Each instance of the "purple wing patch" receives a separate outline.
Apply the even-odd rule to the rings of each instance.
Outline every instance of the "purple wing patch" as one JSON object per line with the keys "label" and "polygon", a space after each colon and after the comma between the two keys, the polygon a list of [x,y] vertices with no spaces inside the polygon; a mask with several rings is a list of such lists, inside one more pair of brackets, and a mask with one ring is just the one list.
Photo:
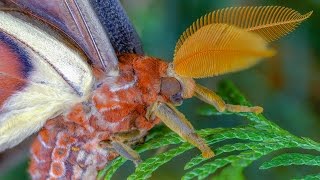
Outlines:
{"label": "purple wing patch", "polygon": [[26,82],[27,77],[32,70],[33,69],[32,64],[28,56],[27,52],[25,52],[23,48],[18,45],[11,37],[0,31],[0,108],[4,102],[14,93],[20,89]]}

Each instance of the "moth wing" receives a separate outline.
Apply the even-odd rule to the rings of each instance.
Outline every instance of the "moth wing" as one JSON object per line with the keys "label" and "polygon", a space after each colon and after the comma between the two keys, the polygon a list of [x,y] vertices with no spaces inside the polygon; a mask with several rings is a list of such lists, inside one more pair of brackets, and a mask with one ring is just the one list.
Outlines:
{"label": "moth wing", "polygon": [[74,41],[86,54],[94,65],[103,69],[107,73],[117,72],[117,65],[118,61],[113,48],[108,37],[95,12],[90,2],[91,1],[75,0],[71,1],[61,0],[27,0],[29,1],[21,0],[5,0],[14,4],[33,15],[34,15],[62,31]]}
{"label": "moth wing", "polygon": [[103,1],[91,1],[97,15],[101,23],[106,31],[115,51],[121,53],[127,53],[144,54],[141,41],[138,34],[135,29],[119,0],[105,0]]}
{"label": "moth wing", "polygon": [[92,72],[89,66],[84,60],[85,58],[76,50],[72,48],[55,36],[43,30],[31,24],[5,12],[0,12],[0,152],[16,145],[24,139],[41,128],[47,119],[52,118],[64,112],[77,103],[85,101],[91,91],[94,80]]}

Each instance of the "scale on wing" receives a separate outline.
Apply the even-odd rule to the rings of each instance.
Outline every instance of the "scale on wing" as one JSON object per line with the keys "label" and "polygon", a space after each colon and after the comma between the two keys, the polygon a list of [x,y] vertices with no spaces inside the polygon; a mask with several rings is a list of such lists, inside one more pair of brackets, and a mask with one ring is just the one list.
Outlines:
{"label": "scale on wing", "polygon": [[41,128],[48,119],[60,114],[76,103],[84,101],[88,96],[91,91],[94,79],[90,68],[86,62],[84,57],[75,49],[71,48],[60,40],[35,26],[12,15],[6,12],[0,12],[0,152],[16,145],[24,139]]}
{"label": "scale on wing", "polygon": [[117,73],[117,58],[106,32],[105,31],[92,7],[90,1],[76,0],[69,1],[65,0],[27,0],[29,1],[21,0],[5,0],[15,5],[24,10],[41,19],[47,23],[62,31],[74,41],[85,53],[89,58],[92,64],[102,69],[107,74],[113,75]]}

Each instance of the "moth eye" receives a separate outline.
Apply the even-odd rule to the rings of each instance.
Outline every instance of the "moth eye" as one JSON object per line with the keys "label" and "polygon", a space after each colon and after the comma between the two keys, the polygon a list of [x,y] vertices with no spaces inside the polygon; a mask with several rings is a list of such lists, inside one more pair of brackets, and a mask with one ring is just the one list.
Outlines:
{"label": "moth eye", "polygon": [[171,96],[170,100],[176,104],[180,105],[181,103],[182,105],[183,99],[182,94],[183,93],[179,92],[178,93]]}
{"label": "moth eye", "polygon": [[160,90],[161,95],[162,95],[171,101],[172,103],[177,104],[181,104],[183,99],[182,96],[182,88],[180,82],[176,79],[172,77],[165,77],[161,78],[161,92]]}

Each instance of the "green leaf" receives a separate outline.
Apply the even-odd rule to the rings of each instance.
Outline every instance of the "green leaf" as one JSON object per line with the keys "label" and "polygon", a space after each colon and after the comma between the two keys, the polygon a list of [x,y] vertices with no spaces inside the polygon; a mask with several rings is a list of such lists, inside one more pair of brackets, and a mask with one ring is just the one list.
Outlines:
{"label": "green leaf", "polygon": [[[135,172],[127,179],[140,179],[140,178],[144,179],[150,177],[152,172],[161,166],[175,157],[183,153],[188,150],[194,148],[193,146],[187,143],[185,143],[178,147],[179,148],[172,149],[164,153],[160,154],[148,159],[140,164],[139,165],[136,169]],[[154,149],[158,147],[159,143],[163,145],[164,144],[168,145],[171,144],[175,144],[182,141],[178,137],[179,141],[175,141],[177,140],[175,136],[170,137],[176,140],[172,141],[170,139],[166,134],[165,138],[157,139],[158,140],[148,142],[142,146],[138,148],[137,147],[139,153],[140,152],[145,151],[147,146],[149,149]],[[216,133],[218,133],[222,131],[222,129],[205,129],[198,131],[198,134],[203,137]]]}
{"label": "green leaf", "polygon": [[283,166],[296,165],[303,165],[316,166],[320,166],[320,156],[316,156],[307,154],[291,153],[286,153],[288,154],[283,154],[278,156],[274,158],[270,161],[263,163],[263,165],[259,168],[262,169],[267,169],[275,167]]}
{"label": "green leaf", "polygon": [[192,149],[194,147],[187,143],[185,143],[183,144],[177,148],[172,149],[164,153],[157,155],[146,160],[140,164],[139,165],[136,169],[134,173],[128,177],[128,180],[146,179],[150,177],[151,177],[152,172],[153,172],[157,169],[162,165],[166,163],[175,157],[183,153],[188,150]]}
{"label": "green leaf", "polygon": [[[231,144],[225,145],[221,147],[216,150],[216,156],[220,155],[221,154],[226,152],[241,151],[250,149],[249,146],[253,146],[257,143],[249,143],[251,144],[243,143],[237,143],[235,144]],[[186,170],[191,168],[209,159],[204,158],[201,156],[197,156],[193,158],[186,164],[184,169]]]}
{"label": "green leaf", "polygon": [[[214,136],[209,139],[207,137],[208,144],[212,145],[212,144],[223,140],[234,139],[244,140],[259,141],[265,141],[269,140],[271,142],[273,141],[278,142],[282,142],[280,143],[286,142],[282,137],[278,137],[271,133],[257,131],[257,130],[250,128],[235,128],[228,130]],[[223,146],[223,147],[217,149],[216,154],[217,155],[218,155],[224,152],[231,152],[236,150],[240,151],[241,150],[252,149],[256,146],[258,147],[260,144],[256,142],[252,142],[254,143],[237,143]],[[200,157],[202,156],[198,156],[192,159],[186,164],[185,169],[188,169],[193,167],[207,160],[207,159]],[[293,145],[286,144],[288,147]],[[262,143],[262,145],[263,146],[266,143]]]}
{"label": "green leaf", "polygon": [[111,179],[111,178],[118,169],[119,168],[124,164],[127,160],[121,157],[119,157],[117,158],[107,165],[104,169],[100,171],[97,177],[98,180],[102,180],[103,179],[107,180]]}
{"label": "green leaf", "polygon": [[[282,148],[288,147],[292,147],[292,144],[288,143],[281,143],[277,142],[275,143],[267,143],[269,144],[262,143],[255,145],[256,144],[251,144],[251,147],[247,148],[252,150],[242,152],[238,155],[233,155],[226,157],[215,159],[214,161],[206,163],[200,167],[196,168],[189,172],[184,175],[183,178],[184,180],[188,180],[193,178],[198,177],[198,179],[203,179],[212,174],[216,172],[216,170],[228,164],[232,164],[232,166],[239,167],[246,167],[252,163],[253,161],[258,159],[262,156]],[[239,145],[240,148],[243,145]]]}

